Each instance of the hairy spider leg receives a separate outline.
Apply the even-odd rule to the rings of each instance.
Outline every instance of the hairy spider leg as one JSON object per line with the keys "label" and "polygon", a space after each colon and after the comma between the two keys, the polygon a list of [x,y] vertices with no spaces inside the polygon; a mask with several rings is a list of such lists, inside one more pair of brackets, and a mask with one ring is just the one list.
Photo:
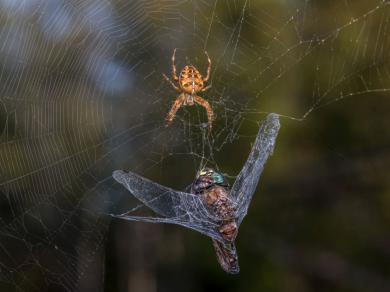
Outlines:
{"label": "hairy spider leg", "polygon": [[181,92],[180,88],[175,85],[165,74],[162,74],[166,81],[170,83],[171,85],[176,91]]}
{"label": "hairy spider leg", "polygon": [[211,84],[207,86],[202,89],[201,92],[203,92],[211,88],[213,86]]}
{"label": "hairy spider leg", "polygon": [[175,101],[172,106],[170,111],[167,116],[166,119],[167,126],[169,126],[172,122],[176,114],[179,109],[183,104],[186,100],[186,98],[185,94],[181,94]]}
{"label": "hairy spider leg", "polygon": [[207,113],[208,118],[209,132],[210,134],[212,127],[212,123],[214,118],[214,114],[212,109],[210,105],[207,101],[200,97],[195,95],[193,98],[194,98],[194,101],[203,107],[204,107]]}
{"label": "hairy spider leg", "polygon": [[172,59],[172,76],[173,80],[178,81],[179,79],[177,75],[176,67],[175,62],[176,47],[173,52]]}
{"label": "hairy spider leg", "polygon": [[208,59],[208,64],[207,73],[205,78],[203,78],[203,81],[206,82],[209,80],[211,71],[211,60],[206,50],[205,53]]}

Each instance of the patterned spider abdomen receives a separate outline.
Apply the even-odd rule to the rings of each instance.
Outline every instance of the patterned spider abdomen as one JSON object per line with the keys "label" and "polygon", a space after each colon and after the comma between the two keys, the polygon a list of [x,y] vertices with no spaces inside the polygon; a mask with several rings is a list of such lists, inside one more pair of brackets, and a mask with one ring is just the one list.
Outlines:
{"label": "patterned spider abdomen", "polygon": [[198,92],[203,89],[204,85],[203,77],[200,73],[195,67],[191,65],[186,65],[183,69],[180,74],[179,78],[179,82],[180,86],[184,92],[191,94]]}

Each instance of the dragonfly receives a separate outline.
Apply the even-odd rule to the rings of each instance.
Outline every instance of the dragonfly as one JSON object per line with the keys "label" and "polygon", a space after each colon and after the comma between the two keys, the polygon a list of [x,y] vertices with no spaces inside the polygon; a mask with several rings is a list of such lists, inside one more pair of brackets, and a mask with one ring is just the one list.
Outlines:
{"label": "dragonfly", "polygon": [[211,238],[216,252],[218,261],[225,272],[232,274],[239,274],[239,269],[237,251],[234,243],[240,226],[247,213],[250,203],[255,192],[261,175],[269,156],[273,154],[277,136],[280,128],[279,115],[270,112],[261,124],[247,160],[238,175],[233,185],[230,189],[223,176],[211,168],[202,169],[198,174],[189,192],[175,190],[157,183],[130,171],[118,170],[113,171],[113,178],[123,186],[144,205],[156,213],[159,217],[147,216],[134,216],[129,212],[112,216],[120,219],[143,222],[176,224],[199,232]]}

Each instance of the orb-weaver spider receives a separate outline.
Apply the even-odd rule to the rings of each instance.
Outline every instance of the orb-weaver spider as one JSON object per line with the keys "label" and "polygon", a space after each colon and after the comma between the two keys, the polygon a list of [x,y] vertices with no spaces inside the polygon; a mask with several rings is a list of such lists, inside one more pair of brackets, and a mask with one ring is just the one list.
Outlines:
{"label": "orb-weaver spider", "polygon": [[[177,74],[175,60],[176,49],[174,49],[172,57],[172,81],[163,73],[164,78],[168,81],[175,90],[181,93],[175,101],[172,106],[166,118],[167,126],[171,124],[181,106],[186,106],[184,105],[192,106],[196,103],[204,107],[207,113],[209,130],[211,132],[214,115],[213,111],[209,103],[201,97],[196,94],[199,92],[203,92],[211,88],[211,85],[204,87],[204,84],[208,81],[210,77],[211,67],[211,60],[206,51],[205,52],[208,59],[208,63],[207,74],[204,78],[199,71],[192,65],[186,65],[182,70],[178,78]],[[178,82],[178,86],[173,82],[174,81]]]}

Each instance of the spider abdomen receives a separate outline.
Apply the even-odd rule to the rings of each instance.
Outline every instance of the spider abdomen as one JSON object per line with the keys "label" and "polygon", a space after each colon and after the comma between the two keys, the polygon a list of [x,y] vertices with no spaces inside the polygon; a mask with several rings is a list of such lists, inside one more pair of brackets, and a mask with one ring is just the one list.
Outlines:
{"label": "spider abdomen", "polygon": [[204,85],[203,77],[202,76],[198,70],[193,66],[189,65],[188,65],[183,68],[183,69],[180,74],[179,79],[179,83],[184,92],[192,94],[198,92],[203,89]]}

